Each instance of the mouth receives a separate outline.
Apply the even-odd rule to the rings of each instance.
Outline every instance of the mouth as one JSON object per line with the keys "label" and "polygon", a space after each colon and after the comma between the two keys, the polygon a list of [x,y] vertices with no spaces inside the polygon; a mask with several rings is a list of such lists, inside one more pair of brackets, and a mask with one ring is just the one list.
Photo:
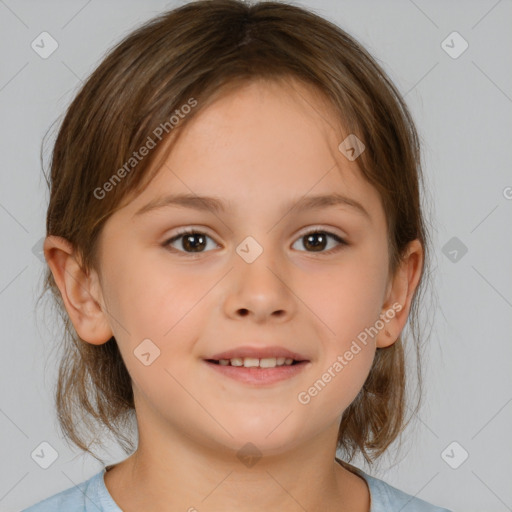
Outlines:
{"label": "mouth", "polygon": [[299,374],[312,364],[310,360],[301,355],[280,347],[255,348],[247,347],[240,347],[233,350],[220,353],[204,359],[205,363],[219,375],[234,379],[245,384],[261,386],[272,384],[289,379]]}
{"label": "mouth", "polygon": [[292,366],[308,362],[307,360],[297,360],[292,358],[278,357],[263,358],[245,357],[234,357],[236,358],[224,359],[205,359],[206,362],[217,365],[250,368],[258,368],[260,369],[273,368],[285,366]]}
{"label": "mouth", "polygon": [[287,366],[294,365],[309,361],[307,357],[297,352],[292,351],[280,346],[250,346],[241,346],[206,357],[205,360],[214,364],[218,364],[223,366],[252,367],[270,368],[278,366]]}

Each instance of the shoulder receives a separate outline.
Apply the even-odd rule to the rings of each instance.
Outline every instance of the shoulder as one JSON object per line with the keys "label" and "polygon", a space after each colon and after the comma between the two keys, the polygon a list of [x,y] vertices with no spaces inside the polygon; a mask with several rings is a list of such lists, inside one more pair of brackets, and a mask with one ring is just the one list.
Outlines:
{"label": "shoulder", "polygon": [[405,512],[452,512],[447,509],[440,507],[434,505],[404,492],[396,488],[377,478],[373,477],[358,469],[358,473],[367,481],[370,490],[371,500],[371,512],[392,512],[396,511]]}
{"label": "shoulder", "polygon": [[22,511],[23,512],[94,512],[100,511],[107,512],[116,512],[116,509],[105,507],[105,501],[102,492],[101,482],[103,477],[104,469],[100,471],[87,480],[79,484],[64,490],[37,503]]}

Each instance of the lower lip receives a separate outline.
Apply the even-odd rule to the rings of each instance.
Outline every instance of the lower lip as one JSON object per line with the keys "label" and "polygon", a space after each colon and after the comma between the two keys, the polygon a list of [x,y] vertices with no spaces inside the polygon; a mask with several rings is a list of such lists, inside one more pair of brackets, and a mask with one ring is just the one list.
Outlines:
{"label": "lower lip", "polygon": [[310,361],[306,361],[292,365],[277,366],[273,368],[246,367],[240,366],[222,365],[204,361],[207,365],[223,375],[247,384],[254,384],[258,385],[273,384],[293,377],[297,375],[310,365]]}

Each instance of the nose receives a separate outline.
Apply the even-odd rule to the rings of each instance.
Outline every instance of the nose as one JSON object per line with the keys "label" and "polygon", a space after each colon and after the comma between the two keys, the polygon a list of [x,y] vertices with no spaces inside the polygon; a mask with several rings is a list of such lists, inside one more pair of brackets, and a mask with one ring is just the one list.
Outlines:
{"label": "nose", "polygon": [[293,287],[291,273],[285,269],[284,263],[277,263],[277,259],[268,251],[264,250],[255,260],[249,263],[237,255],[238,261],[235,261],[235,266],[230,274],[227,294],[224,305],[226,315],[235,319],[250,317],[258,324],[273,319],[283,321],[289,320],[296,312],[296,296],[292,293]]}

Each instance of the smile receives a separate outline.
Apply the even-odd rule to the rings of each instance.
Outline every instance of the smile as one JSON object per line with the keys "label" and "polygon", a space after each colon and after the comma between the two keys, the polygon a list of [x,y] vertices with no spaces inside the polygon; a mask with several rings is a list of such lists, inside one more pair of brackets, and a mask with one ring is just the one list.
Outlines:
{"label": "smile", "polygon": [[272,368],[278,366],[297,364],[299,361],[294,360],[293,358],[277,357],[262,358],[246,357],[236,357],[231,359],[207,360],[215,364],[219,364],[225,366],[232,365],[230,366],[245,367]]}

